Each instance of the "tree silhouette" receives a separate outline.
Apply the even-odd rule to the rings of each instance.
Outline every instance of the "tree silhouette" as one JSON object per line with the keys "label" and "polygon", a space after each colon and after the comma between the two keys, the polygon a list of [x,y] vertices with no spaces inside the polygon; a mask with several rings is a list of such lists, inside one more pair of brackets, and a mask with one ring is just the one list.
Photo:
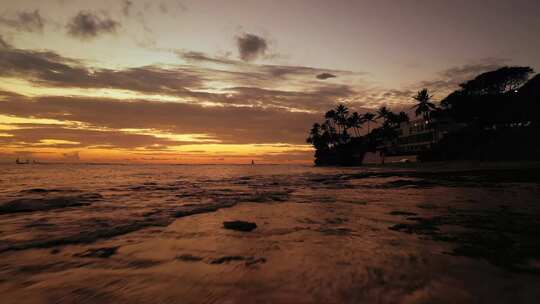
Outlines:
{"label": "tree silhouette", "polygon": [[415,111],[416,116],[418,116],[422,115],[424,119],[424,121],[429,122],[430,120],[430,114],[432,110],[436,109],[436,108],[435,104],[431,102],[432,97],[429,93],[427,89],[422,89],[422,90],[418,92],[416,96],[412,97],[417,101],[417,104],[412,107]]}
{"label": "tree silhouette", "polygon": [[355,111],[352,115],[347,118],[347,126],[353,130],[355,136],[360,136],[360,130],[362,127],[363,122],[363,118],[356,112]]}
{"label": "tree silhouette", "polygon": [[461,84],[460,86],[463,92],[468,95],[492,95],[501,94],[516,90],[524,84],[528,80],[529,76],[533,73],[533,69],[529,67],[503,67],[499,69],[481,74],[471,80]]}
{"label": "tree silhouette", "polygon": [[381,106],[377,111],[377,119],[381,118],[386,119],[388,115],[390,112],[386,106]]}
{"label": "tree silhouette", "polygon": [[368,126],[367,132],[369,135],[370,131],[370,123],[373,122],[373,123],[376,122],[375,117],[376,116],[372,113],[368,112],[363,115],[363,121],[367,122]]}

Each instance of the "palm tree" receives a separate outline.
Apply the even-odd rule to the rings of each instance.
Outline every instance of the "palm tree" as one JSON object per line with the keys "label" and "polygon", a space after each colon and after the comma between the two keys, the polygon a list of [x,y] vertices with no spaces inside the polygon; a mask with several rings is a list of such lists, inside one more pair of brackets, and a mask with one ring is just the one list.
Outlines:
{"label": "palm tree", "polygon": [[363,118],[356,112],[355,112],[350,116],[348,117],[347,122],[348,127],[353,129],[355,136],[359,137],[360,135],[360,133],[359,128],[360,130],[362,123],[363,125]]}
{"label": "palm tree", "polygon": [[336,120],[336,113],[333,109],[328,111],[325,114],[325,119],[333,126],[331,127],[335,127],[335,125],[333,125]]}
{"label": "palm tree", "polygon": [[401,111],[397,116],[397,119],[399,123],[409,122],[410,121],[409,117],[405,112]]}
{"label": "palm tree", "polygon": [[367,112],[362,116],[363,120],[363,121],[367,122],[368,126],[368,130],[367,132],[369,135],[370,131],[370,122],[375,122],[375,115],[373,113]]}
{"label": "palm tree", "polygon": [[385,119],[389,116],[388,115],[390,112],[386,106],[381,106],[377,111],[377,119],[381,118]]}
{"label": "palm tree", "polygon": [[312,128],[310,131],[309,136],[307,139],[307,143],[311,143],[315,145],[313,146],[317,146],[318,142],[318,138],[319,139],[321,135],[320,136],[321,131],[321,127],[319,123],[314,123]]}
{"label": "palm tree", "polygon": [[416,96],[412,97],[417,101],[417,104],[411,108],[414,108],[416,116],[424,115],[423,116],[424,120],[429,123],[430,117],[430,112],[436,108],[435,104],[431,102],[432,96],[430,95],[429,94],[427,89],[422,89],[424,90],[419,91]]}
{"label": "palm tree", "polygon": [[335,115],[336,121],[339,125],[343,127],[343,131],[346,129],[347,119],[349,112],[348,108],[342,104],[341,104],[337,106],[335,110]]}

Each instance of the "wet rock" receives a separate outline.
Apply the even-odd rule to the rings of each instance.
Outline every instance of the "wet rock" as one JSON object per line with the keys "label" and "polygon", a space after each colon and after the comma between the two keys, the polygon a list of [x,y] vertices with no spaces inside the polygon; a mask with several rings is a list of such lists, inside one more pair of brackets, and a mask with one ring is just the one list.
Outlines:
{"label": "wet rock", "polygon": [[80,193],[81,191],[77,189],[67,188],[55,188],[51,189],[41,188],[30,188],[32,189],[27,189],[19,191],[19,193],[26,194],[39,194],[60,193]]}
{"label": "wet rock", "polygon": [[236,256],[225,256],[218,258],[210,260],[210,264],[221,264],[233,262],[244,261],[246,266],[250,267],[254,266],[258,264],[266,263],[266,259],[262,257],[258,258],[251,256],[238,256],[234,255]]}
{"label": "wet rock", "polygon": [[266,259],[264,258],[254,258],[252,259],[248,259],[245,263],[246,266],[253,266],[259,264],[266,263]]}
{"label": "wet rock", "polygon": [[537,238],[540,233],[540,220],[537,215],[515,212],[506,207],[497,209],[479,210],[448,209],[444,214],[428,218],[417,217],[409,218],[413,223],[400,223],[388,228],[392,230],[419,235],[435,241],[440,241],[452,243],[456,245],[450,254],[457,256],[484,259],[497,266],[513,271],[540,274],[540,270],[529,262],[540,259],[540,243]]}
{"label": "wet rock", "polygon": [[352,231],[353,230],[351,230],[347,228],[320,228],[322,229],[318,229],[317,231],[325,235],[339,236],[350,235]]}
{"label": "wet rock", "polygon": [[329,218],[325,220],[327,224],[342,224],[348,221],[349,220],[345,218],[341,218],[337,217],[335,218]]}
{"label": "wet rock", "polygon": [[175,259],[178,260],[186,262],[196,262],[201,261],[204,259],[201,257],[196,256],[189,254],[184,254],[176,257]]}
{"label": "wet rock", "polygon": [[437,184],[437,183],[427,180],[412,180],[401,179],[389,182],[388,182],[384,184],[373,186],[376,188],[382,188],[386,189],[397,188],[431,188],[438,185]]}
{"label": "wet rock", "polygon": [[388,228],[391,230],[405,232],[411,234],[431,234],[438,230],[436,223],[432,221],[427,219],[423,219],[415,223],[399,223]]}
{"label": "wet rock", "polygon": [[0,204],[0,214],[18,213],[27,212],[44,211],[48,210],[72,207],[86,206],[102,198],[102,196],[96,193],[89,193],[73,196],[48,197],[32,198],[24,198],[8,201]]}
{"label": "wet rock", "polygon": [[418,204],[417,207],[421,209],[425,209],[429,210],[433,209],[437,209],[438,207],[437,205],[428,203],[423,203],[425,204]]}
{"label": "wet rock", "polygon": [[219,203],[197,204],[191,204],[182,206],[175,212],[175,217],[183,217],[198,214],[212,212],[216,211],[223,208],[230,208],[236,204],[232,202],[224,202],[223,203]]}
{"label": "wet rock", "polygon": [[212,259],[210,262],[210,264],[219,264],[228,263],[232,261],[242,261],[250,259],[253,259],[253,257],[235,256],[225,256],[220,258]]}
{"label": "wet rock", "polygon": [[82,253],[75,254],[74,256],[78,257],[91,258],[108,258],[113,255],[117,253],[118,247],[106,247],[102,248],[90,249]]}
{"label": "wet rock", "polygon": [[393,215],[410,216],[414,216],[418,214],[416,213],[404,211],[393,211],[388,214]]}
{"label": "wet rock", "polygon": [[249,232],[257,228],[257,227],[256,223],[243,221],[237,221],[239,220],[235,221],[227,221],[223,222],[223,226],[225,229],[236,230],[236,231]]}
{"label": "wet rock", "polygon": [[154,260],[146,259],[135,259],[137,260],[130,261],[127,263],[128,267],[133,268],[141,269],[142,268],[148,268],[156,266],[162,264],[162,263],[163,262]]}
{"label": "wet rock", "polygon": [[144,221],[137,221],[132,223],[122,224],[118,224],[101,228],[96,228],[93,230],[85,231],[70,235],[55,238],[43,239],[39,239],[23,242],[16,244],[4,244],[0,243],[0,253],[10,251],[16,251],[37,248],[49,248],[59,246],[77,244],[87,244],[92,243],[100,239],[105,239],[126,234],[146,228],[160,226],[167,226],[173,219],[155,219]]}
{"label": "wet rock", "polygon": [[51,190],[40,188],[32,188],[34,189],[30,189],[19,191],[22,193],[46,193],[50,191]]}

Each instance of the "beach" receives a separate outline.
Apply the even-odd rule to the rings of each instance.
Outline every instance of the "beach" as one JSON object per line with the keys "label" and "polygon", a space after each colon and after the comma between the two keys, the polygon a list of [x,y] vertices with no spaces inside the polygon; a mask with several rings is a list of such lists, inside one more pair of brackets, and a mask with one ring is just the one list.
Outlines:
{"label": "beach", "polygon": [[[536,303],[540,296],[540,204],[540,175],[537,164],[506,164],[473,163],[457,165],[439,164],[410,164],[353,168],[323,168],[295,165],[104,165],[78,164],[0,165],[0,303],[517,303]],[[257,227],[249,232],[225,229],[223,223],[234,220],[255,223]]]}

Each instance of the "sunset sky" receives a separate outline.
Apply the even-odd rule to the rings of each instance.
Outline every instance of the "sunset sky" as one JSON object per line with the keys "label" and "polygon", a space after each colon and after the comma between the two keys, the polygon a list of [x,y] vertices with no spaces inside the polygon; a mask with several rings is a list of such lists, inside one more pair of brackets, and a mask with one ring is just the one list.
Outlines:
{"label": "sunset sky", "polygon": [[126,0],[122,1],[22,0],[0,0],[0,162],[11,162],[17,157],[48,161],[181,163],[249,163],[252,159],[260,163],[312,163],[312,149],[304,142],[310,126],[337,103],[344,103],[354,110],[364,112],[385,105],[395,109],[410,108],[412,97],[419,88],[427,87],[439,101],[460,83],[482,72],[506,65],[526,65],[540,71],[540,2],[536,0],[479,1],[419,0],[325,1],[319,0],[253,1]]}

